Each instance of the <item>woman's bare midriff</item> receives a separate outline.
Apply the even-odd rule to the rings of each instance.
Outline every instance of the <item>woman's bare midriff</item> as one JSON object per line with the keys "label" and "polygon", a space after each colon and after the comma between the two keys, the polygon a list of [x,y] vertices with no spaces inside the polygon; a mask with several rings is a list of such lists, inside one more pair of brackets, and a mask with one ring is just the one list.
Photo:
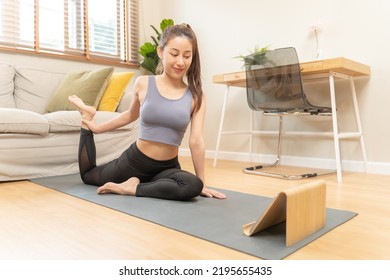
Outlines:
{"label": "woman's bare midriff", "polygon": [[156,160],[169,160],[175,158],[178,154],[178,147],[166,144],[150,141],[139,139],[137,139],[137,146],[140,151],[147,156]]}

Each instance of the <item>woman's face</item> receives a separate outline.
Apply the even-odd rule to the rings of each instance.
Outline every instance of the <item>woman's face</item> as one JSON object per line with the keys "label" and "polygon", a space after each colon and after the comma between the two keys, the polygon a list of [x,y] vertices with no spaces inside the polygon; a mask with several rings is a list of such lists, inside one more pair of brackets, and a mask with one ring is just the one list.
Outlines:
{"label": "woman's face", "polygon": [[192,62],[193,52],[192,44],[190,40],[186,37],[174,37],[168,41],[163,50],[158,47],[158,52],[159,56],[162,61],[164,69],[164,73],[172,77],[177,78],[183,78],[186,74]]}

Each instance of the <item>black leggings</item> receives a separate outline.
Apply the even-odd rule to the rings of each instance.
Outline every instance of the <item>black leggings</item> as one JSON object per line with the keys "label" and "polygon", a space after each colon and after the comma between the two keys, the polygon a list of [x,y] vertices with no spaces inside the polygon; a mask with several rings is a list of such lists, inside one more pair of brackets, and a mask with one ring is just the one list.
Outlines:
{"label": "black leggings", "polygon": [[120,155],[120,157],[100,166],[96,166],[96,151],[93,133],[89,130],[81,129],[79,149],[79,166],[81,177],[84,183],[91,185],[101,186],[108,182],[121,183],[132,177],[137,177],[140,181],[136,191],[136,196],[150,197],[174,200],[188,200],[199,195],[203,187],[203,182],[196,176],[186,171],[182,170],[177,157],[170,160],[162,161],[152,159],[141,152],[134,143]]}

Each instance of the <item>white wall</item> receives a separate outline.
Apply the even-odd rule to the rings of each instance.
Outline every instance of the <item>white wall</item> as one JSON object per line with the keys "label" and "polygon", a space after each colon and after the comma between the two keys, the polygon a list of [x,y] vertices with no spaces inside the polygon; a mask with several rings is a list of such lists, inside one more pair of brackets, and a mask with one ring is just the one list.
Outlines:
{"label": "white wall", "polygon": [[[312,60],[316,42],[306,29],[311,25],[321,21],[323,28],[319,35],[322,58],[327,58],[343,56],[371,66],[372,76],[368,79],[359,79],[356,83],[363,129],[370,168],[369,172],[390,173],[390,130],[387,123],[390,118],[390,96],[387,91],[390,86],[390,68],[387,64],[390,59],[390,33],[387,29],[390,25],[390,2],[382,0],[365,1],[361,0],[322,0],[317,1],[307,0],[278,0],[274,1],[256,0],[166,0],[162,1],[140,0],[143,4],[143,13],[147,13],[160,2],[159,19],[153,19],[153,24],[158,24],[162,18],[172,18],[177,23],[185,22],[190,24],[197,33],[201,54],[204,89],[207,95],[208,106],[205,130],[206,148],[211,151],[215,150],[216,140],[223,98],[224,86],[212,84],[212,75],[242,70],[242,62],[233,58],[240,54],[245,54],[256,45],[264,46],[268,45],[272,48],[291,46],[296,48],[301,61]],[[333,159],[334,152],[331,140],[309,139],[288,139],[283,146],[285,155]],[[236,129],[246,125],[249,114],[244,89],[232,89],[226,120],[226,129]],[[228,152],[239,153],[247,152],[249,148],[247,136],[226,136],[222,138],[221,149]],[[357,141],[343,141],[341,147],[343,160],[361,162],[360,146]],[[342,95],[338,103],[339,116],[344,118],[340,125],[342,129],[354,129],[354,121],[343,112],[351,110],[349,95]],[[272,144],[276,138],[255,139],[255,154],[271,154],[274,150]],[[326,85],[313,88],[322,92],[326,103],[327,99]],[[258,127],[270,122],[268,118],[259,122]],[[339,82],[336,89],[345,89],[345,84]],[[315,121],[311,126],[324,126]],[[289,127],[301,127],[296,122]]]}

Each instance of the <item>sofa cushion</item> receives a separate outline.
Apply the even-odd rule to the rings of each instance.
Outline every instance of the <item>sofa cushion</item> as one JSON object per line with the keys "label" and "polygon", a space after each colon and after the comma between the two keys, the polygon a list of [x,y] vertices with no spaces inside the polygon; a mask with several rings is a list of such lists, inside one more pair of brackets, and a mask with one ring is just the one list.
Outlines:
{"label": "sofa cushion", "polygon": [[15,102],[13,94],[14,90],[14,80],[15,72],[14,67],[10,65],[5,63],[0,63],[0,107],[7,108],[15,108]]}
{"label": "sofa cushion", "polygon": [[79,112],[77,111],[55,111],[57,112],[47,113],[42,116],[47,119],[47,120],[50,125],[50,127],[49,131],[52,132],[63,132],[80,131],[81,121],[81,117]]}
{"label": "sofa cushion", "polygon": [[33,111],[37,113],[43,113],[50,98],[66,74],[64,73],[48,71],[29,67],[15,67],[16,72],[15,79],[15,102],[17,108]]}
{"label": "sofa cushion", "polygon": [[51,98],[46,108],[46,112],[52,112],[64,110],[75,110],[75,108],[72,104],[68,102],[68,97],[71,95],[76,95],[82,99],[86,105],[97,107],[106,88],[109,80],[114,70],[114,67],[107,67],[107,68],[85,71],[72,72],[67,74]]}
{"label": "sofa cushion", "polygon": [[49,122],[41,115],[35,112],[30,111],[21,109],[11,108],[0,108],[0,133],[9,133],[32,134],[45,135],[49,133]]}
{"label": "sofa cushion", "polygon": [[116,72],[112,74],[107,87],[99,104],[98,109],[100,111],[108,111],[115,112],[119,104],[127,86],[134,75],[134,72]]}
{"label": "sofa cushion", "polygon": [[133,96],[133,95],[132,91],[125,90],[125,91],[118,106],[116,111],[119,112],[123,112],[129,109]]}
{"label": "sofa cushion", "polygon": [[[50,131],[51,133],[80,131],[81,123],[81,117],[79,111],[57,111],[55,112],[47,113],[42,116],[47,119],[47,120],[50,125]],[[120,114],[117,112],[97,111],[94,118],[97,123],[102,123],[112,119]],[[118,129],[121,130],[131,130],[134,126],[131,124]]]}

